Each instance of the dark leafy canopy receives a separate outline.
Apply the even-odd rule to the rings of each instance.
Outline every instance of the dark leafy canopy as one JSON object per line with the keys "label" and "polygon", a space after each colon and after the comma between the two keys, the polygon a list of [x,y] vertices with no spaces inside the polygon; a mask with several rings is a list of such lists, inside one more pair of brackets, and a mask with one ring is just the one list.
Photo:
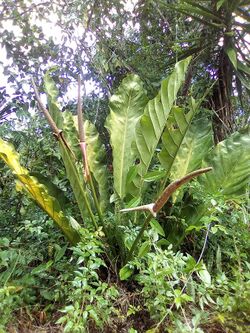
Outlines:
{"label": "dark leafy canopy", "polygon": [[[218,142],[238,126],[246,123],[249,115],[249,97],[246,93],[249,89],[249,5],[249,1],[212,0],[199,2],[188,0],[151,2],[147,1],[127,2],[111,0],[106,2],[98,1],[47,1],[35,4],[31,1],[20,1],[5,1],[0,4],[0,30],[1,44],[5,49],[11,66],[4,65],[4,72],[8,79],[9,86],[13,86],[15,93],[10,100],[4,88],[1,92],[4,103],[0,110],[1,117],[4,121],[6,114],[21,108],[27,109],[32,100],[29,89],[23,85],[27,83],[28,75],[33,75],[40,79],[47,68],[52,65],[57,65],[56,79],[60,81],[61,93],[63,97],[69,83],[75,81],[78,73],[84,74],[84,78],[93,80],[98,96],[94,95],[98,99],[100,89],[104,93],[103,98],[113,92],[126,74],[132,72],[138,74],[144,82],[150,96],[154,96],[158,89],[161,80],[174,62],[190,55],[194,55],[183,90],[186,95],[192,81],[196,90],[203,94],[208,81],[212,83],[218,80],[207,104],[208,108],[214,111],[214,122],[215,138]],[[104,122],[102,114],[98,113],[97,121]],[[53,20],[53,29],[58,34],[57,38],[51,33]],[[47,26],[50,31],[45,33],[42,26]],[[239,98],[235,100],[236,90]]]}
{"label": "dark leafy canopy", "polygon": [[200,32],[197,37],[191,41],[188,46],[179,52],[180,57],[184,57],[188,54],[194,54],[202,57],[202,61],[205,63],[213,78],[218,80],[211,97],[209,101],[209,107],[215,111],[214,121],[215,137],[216,141],[221,141],[229,133],[233,132],[235,126],[234,117],[234,107],[231,97],[236,90],[242,104],[243,91],[248,93],[248,99],[250,90],[249,71],[249,66],[250,62],[249,55],[249,30],[250,18],[249,13],[250,5],[250,1],[227,1],[229,0],[221,1],[217,0],[213,1],[201,1],[198,5],[196,1],[188,0],[180,0],[177,4],[169,5],[174,10],[184,15],[191,20],[195,21]]}

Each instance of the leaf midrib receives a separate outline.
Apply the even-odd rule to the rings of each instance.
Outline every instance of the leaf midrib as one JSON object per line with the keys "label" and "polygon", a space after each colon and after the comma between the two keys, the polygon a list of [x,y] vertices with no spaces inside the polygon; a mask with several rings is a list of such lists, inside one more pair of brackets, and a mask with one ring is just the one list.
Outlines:
{"label": "leaf midrib", "polygon": [[124,158],[125,144],[125,140],[127,132],[128,117],[130,106],[131,101],[132,99],[130,95],[129,94],[129,98],[128,105],[126,109],[125,128],[123,138],[122,152],[121,161],[120,176],[119,174],[120,183],[119,192],[121,198],[123,195],[123,178],[124,162]]}

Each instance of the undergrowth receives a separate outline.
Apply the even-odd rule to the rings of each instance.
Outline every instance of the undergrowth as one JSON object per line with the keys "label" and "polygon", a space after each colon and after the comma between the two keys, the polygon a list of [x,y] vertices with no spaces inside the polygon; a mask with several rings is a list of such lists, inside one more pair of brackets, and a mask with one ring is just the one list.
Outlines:
{"label": "undergrowth", "polygon": [[[223,205],[216,215],[217,219],[208,227],[206,218],[203,228],[188,235],[180,251],[175,251],[171,245],[159,246],[159,235],[153,227],[148,231],[146,237],[150,242],[150,251],[129,263],[128,267],[135,274],[125,281],[119,281],[117,267],[111,266],[107,258],[101,231],[93,232],[82,229],[82,240],[75,248],[69,248],[59,233],[55,232],[49,219],[45,220],[36,210],[32,211],[33,220],[27,218],[18,224],[17,233],[0,239],[0,279],[1,283],[0,294],[0,332],[9,332],[11,327],[20,328],[21,318],[40,316],[40,324],[50,321],[54,323],[57,332],[148,332],[184,332],[200,333],[205,332],[238,332],[247,333],[249,328],[250,298],[249,227],[246,210],[237,203],[230,202]],[[196,262],[205,244],[205,249],[201,261]],[[206,231],[209,236],[205,239]],[[192,248],[190,244],[196,244]]]}

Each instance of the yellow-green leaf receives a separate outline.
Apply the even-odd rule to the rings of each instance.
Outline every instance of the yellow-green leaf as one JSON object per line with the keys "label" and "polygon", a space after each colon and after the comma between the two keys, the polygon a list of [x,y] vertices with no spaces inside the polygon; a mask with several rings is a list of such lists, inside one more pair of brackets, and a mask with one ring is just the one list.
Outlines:
{"label": "yellow-green leaf", "polygon": [[0,156],[4,161],[10,168],[17,179],[17,189],[25,192],[51,217],[69,240],[73,244],[77,243],[80,239],[80,236],[78,232],[79,224],[72,225],[70,219],[66,216],[57,199],[49,194],[49,191],[44,184],[39,183],[35,177],[30,175],[27,169],[22,166],[19,161],[19,155],[11,144],[1,139],[0,140]]}

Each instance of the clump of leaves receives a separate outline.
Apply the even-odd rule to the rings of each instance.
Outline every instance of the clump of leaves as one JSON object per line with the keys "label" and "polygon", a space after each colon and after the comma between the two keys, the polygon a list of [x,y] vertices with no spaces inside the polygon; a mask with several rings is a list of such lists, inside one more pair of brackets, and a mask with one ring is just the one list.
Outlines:
{"label": "clump of leaves", "polygon": [[77,258],[77,262],[69,292],[65,307],[61,311],[64,315],[56,322],[64,325],[64,332],[89,332],[88,328],[92,321],[101,330],[109,321],[112,314],[115,315],[117,311],[114,306],[115,301],[119,294],[119,293],[115,286],[101,280],[98,273],[102,268],[106,269],[105,261],[101,257],[104,253],[104,246],[100,238],[97,233],[90,232],[86,230],[81,230],[82,239],[73,250],[74,257]]}

